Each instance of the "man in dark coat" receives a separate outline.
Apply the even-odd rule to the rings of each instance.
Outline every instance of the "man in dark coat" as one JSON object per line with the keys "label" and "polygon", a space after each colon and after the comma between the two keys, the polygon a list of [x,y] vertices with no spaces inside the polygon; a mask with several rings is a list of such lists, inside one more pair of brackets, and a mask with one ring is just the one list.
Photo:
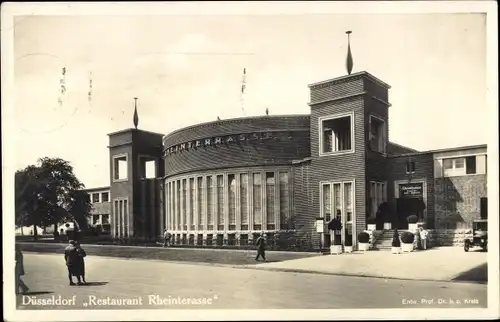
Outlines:
{"label": "man in dark coat", "polygon": [[70,285],[75,285],[72,279],[72,275],[76,277],[79,285],[81,285],[81,263],[79,258],[79,254],[76,246],[76,242],[74,240],[70,240],[70,244],[65,250],[64,258],[65,258],[66,265],[68,269],[68,274]]}
{"label": "man in dark coat", "polygon": [[262,256],[263,260],[266,261],[267,261],[265,255],[265,240],[264,235],[265,234],[261,233],[256,242],[257,248],[257,255],[255,259],[257,261],[258,261],[260,256]]}

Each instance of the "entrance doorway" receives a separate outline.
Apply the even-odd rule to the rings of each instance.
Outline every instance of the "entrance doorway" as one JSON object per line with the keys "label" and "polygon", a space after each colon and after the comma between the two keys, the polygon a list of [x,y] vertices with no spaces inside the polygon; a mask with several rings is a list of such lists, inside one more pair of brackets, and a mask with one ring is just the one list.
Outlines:
{"label": "entrance doorway", "polygon": [[425,204],[423,198],[419,197],[415,198],[409,197],[397,198],[397,222],[396,224],[398,229],[408,229],[408,225],[407,218],[412,215],[416,215],[419,221],[424,221],[424,216]]}
{"label": "entrance doorway", "polygon": [[401,229],[408,229],[408,225],[407,218],[412,215],[416,215],[419,221],[425,221],[426,215],[426,202],[427,190],[425,179],[417,179],[411,182],[405,181],[395,182],[395,197],[397,202],[396,228]]}

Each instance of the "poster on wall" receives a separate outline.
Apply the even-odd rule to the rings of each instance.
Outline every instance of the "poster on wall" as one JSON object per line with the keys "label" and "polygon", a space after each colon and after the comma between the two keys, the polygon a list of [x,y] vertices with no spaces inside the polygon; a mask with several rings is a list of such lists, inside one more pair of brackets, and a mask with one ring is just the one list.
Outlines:
{"label": "poster on wall", "polygon": [[418,198],[423,197],[423,183],[408,183],[404,184],[400,184],[399,187],[399,197],[402,198]]}

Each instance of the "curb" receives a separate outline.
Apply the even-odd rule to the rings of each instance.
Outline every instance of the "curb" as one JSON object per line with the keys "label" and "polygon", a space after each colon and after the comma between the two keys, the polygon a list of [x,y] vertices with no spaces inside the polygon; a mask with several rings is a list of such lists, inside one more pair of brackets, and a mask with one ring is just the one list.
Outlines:
{"label": "curb", "polygon": [[403,278],[397,277],[381,276],[365,274],[353,274],[345,273],[329,272],[313,270],[302,269],[284,268],[268,267],[256,266],[250,267],[236,267],[242,269],[246,268],[248,269],[263,270],[279,272],[299,273],[308,274],[324,275],[337,276],[348,277],[369,278],[373,278],[390,280],[411,281],[436,282],[456,283],[475,284],[488,284],[488,281],[480,280],[464,280],[442,279]]}
{"label": "curb", "polygon": [[[80,245],[84,246],[97,247],[124,248],[143,249],[170,249],[186,251],[192,250],[207,251],[232,252],[256,252],[256,249],[234,249],[212,248],[181,247],[170,247],[148,246],[117,245],[111,245],[85,243]],[[316,252],[286,251],[272,250],[266,250],[266,253],[275,254],[299,254],[309,256],[319,256],[323,254]],[[54,242],[48,243],[39,242],[21,241],[17,242],[15,243],[22,244],[47,245],[56,245],[67,246],[67,243],[58,243]]]}

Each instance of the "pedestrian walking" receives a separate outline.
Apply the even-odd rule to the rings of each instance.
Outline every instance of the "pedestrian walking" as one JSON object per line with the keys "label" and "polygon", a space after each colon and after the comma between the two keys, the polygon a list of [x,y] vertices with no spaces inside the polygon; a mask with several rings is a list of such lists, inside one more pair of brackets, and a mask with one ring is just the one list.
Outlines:
{"label": "pedestrian walking", "polygon": [[15,289],[16,294],[19,294],[19,288],[23,289],[22,290],[22,293],[25,293],[29,291],[28,287],[24,282],[21,277],[25,275],[23,259],[23,255],[19,245],[17,243],[15,246],[15,283],[16,291]]}
{"label": "pedestrian walking", "polygon": [[266,245],[264,232],[263,234],[262,232],[256,241],[257,249],[257,255],[255,259],[257,262],[259,259],[259,257],[262,257],[264,261],[267,261],[265,255],[265,249]]}
{"label": "pedestrian walking", "polygon": [[428,231],[423,227],[420,227],[420,229],[419,233],[421,241],[423,251],[424,250],[428,249],[427,248]]}
{"label": "pedestrian walking", "polygon": [[80,276],[82,280],[83,284],[85,284],[87,283],[85,277],[85,261],[86,253],[82,247],[81,249],[81,246],[79,242],[76,242],[76,246],[78,255],[78,263],[80,270]]}
{"label": "pedestrian walking", "polygon": [[171,245],[170,241],[171,237],[171,235],[167,230],[166,228],[164,231],[164,240],[163,247],[169,246]]}
{"label": "pedestrian walking", "polygon": [[77,278],[77,284],[82,286],[81,279],[81,263],[79,258],[79,254],[77,250],[76,243],[74,240],[69,241],[70,246],[66,247],[64,256],[67,268],[68,268],[68,274],[69,282],[71,286],[75,285],[72,278],[73,276]]}

